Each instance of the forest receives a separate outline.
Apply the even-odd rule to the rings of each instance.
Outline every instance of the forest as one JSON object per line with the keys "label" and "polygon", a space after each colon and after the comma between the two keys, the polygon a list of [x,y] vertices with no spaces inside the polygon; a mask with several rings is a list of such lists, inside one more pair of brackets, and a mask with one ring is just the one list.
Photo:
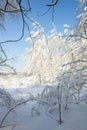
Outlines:
{"label": "forest", "polygon": [[[43,16],[48,14],[51,8],[53,12],[50,12],[52,19],[50,23],[51,29],[47,32],[40,22],[39,22],[29,15],[32,11],[33,5],[31,0],[26,0],[25,2],[22,0],[0,0],[0,31],[5,30],[5,19],[8,24],[8,28],[14,30],[10,26],[8,22],[8,18],[15,19],[12,17],[15,17],[21,21],[21,29],[19,25],[20,30],[21,34],[17,37],[12,39],[8,37],[3,41],[2,34],[1,32],[0,45],[0,130],[44,130],[49,130],[47,129],[54,130],[87,130],[87,122],[86,124],[87,118],[87,0],[78,0],[78,12],[76,18],[77,22],[73,28],[69,24],[64,24],[63,27],[64,28],[63,32],[59,32],[54,21],[56,17],[55,14],[54,8],[58,5],[61,0],[44,1],[47,9],[42,15]],[[29,47],[26,47],[24,52],[19,56],[19,60],[10,54],[11,56],[8,55],[6,48],[12,44],[12,45],[22,41],[23,37]],[[17,60],[24,65],[21,66],[21,71],[16,70],[17,64],[16,61]],[[13,52],[15,51],[13,46]],[[26,36],[26,31],[28,33]],[[15,68],[14,62],[16,66]]]}

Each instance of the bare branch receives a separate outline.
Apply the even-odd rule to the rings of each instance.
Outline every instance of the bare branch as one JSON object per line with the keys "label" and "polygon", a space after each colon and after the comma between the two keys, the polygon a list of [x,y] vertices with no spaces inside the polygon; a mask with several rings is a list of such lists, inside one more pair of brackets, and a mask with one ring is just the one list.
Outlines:
{"label": "bare branch", "polygon": [[84,29],[85,35],[87,38],[87,18],[84,23]]}
{"label": "bare branch", "polygon": [[39,16],[43,16],[49,12],[51,8],[50,6],[44,13],[40,14],[37,15]]}
{"label": "bare branch", "polygon": [[48,4],[45,5],[47,6],[55,6],[58,2],[60,0],[53,0],[52,3]]}
{"label": "bare branch", "polygon": [[34,98],[31,98],[22,102],[21,102],[17,104],[8,111],[3,118],[0,124],[0,129],[2,127],[5,120],[9,114],[10,113],[16,108],[19,106],[24,104],[30,101],[37,100],[37,99],[33,97]]}

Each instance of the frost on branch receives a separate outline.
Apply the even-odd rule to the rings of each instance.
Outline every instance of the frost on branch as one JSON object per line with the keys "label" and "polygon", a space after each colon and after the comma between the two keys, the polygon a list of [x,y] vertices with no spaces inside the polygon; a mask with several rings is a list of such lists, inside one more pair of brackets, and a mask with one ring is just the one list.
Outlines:
{"label": "frost on branch", "polygon": [[15,102],[15,101],[11,95],[7,92],[6,91],[5,89],[1,89],[0,87],[0,99],[3,104],[4,102],[3,106],[4,105],[9,109],[14,106]]}

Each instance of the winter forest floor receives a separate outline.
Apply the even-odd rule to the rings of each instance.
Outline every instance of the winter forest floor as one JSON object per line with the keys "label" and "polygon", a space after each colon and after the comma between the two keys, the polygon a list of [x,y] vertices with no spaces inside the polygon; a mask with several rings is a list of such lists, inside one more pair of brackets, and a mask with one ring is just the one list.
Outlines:
{"label": "winter forest floor", "polygon": [[[37,105],[37,101],[29,101],[28,103],[21,105],[16,108],[15,107],[15,111],[11,112],[7,117],[3,125],[7,127],[4,127],[0,128],[0,130],[87,130],[87,105],[86,103],[74,104],[69,105],[69,108],[66,110],[63,109],[62,112],[62,117],[63,123],[60,125],[58,121],[58,114],[55,110],[53,113],[48,113],[45,108],[38,108]],[[18,89],[20,88],[10,89],[7,88],[7,91],[11,93],[14,98],[17,99],[20,97],[27,99],[28,93],[34,94],[32,95],[36,96],[42,92],[43,91],[43,87],[33,87],[33,86],[29,88]],[[0,122],[7,110],[5,107],[6,106],[1,105],[0,110]],[[32,112],[32,108],[33,108],[36,107],[37,109],[37,111],[33,111],[33,114]],[[36,113],[39,111],[40,111],[40,114]]]}

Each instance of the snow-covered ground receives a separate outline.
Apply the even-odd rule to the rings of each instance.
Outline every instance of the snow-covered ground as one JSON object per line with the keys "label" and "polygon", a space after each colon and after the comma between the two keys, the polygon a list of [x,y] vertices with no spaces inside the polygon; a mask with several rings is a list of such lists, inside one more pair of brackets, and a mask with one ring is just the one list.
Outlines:
{"label": "snow-covered ground", "polygon": [[[30,107],[28,107],[29,105],[27,106],[25,107],[24,105],[23,108],[19,109],[18,108],[18,112],[20,111],[19,121],[16,122],[18,122],[16,127],[15,130],[29,130],[27,129],[34,130],[87,130],[87,106],[73,106],[71,109],[71,110],[66,111],[64,114],[64,122],[61,126],[55,119],[57,119],[57,115],[56,114],[54,118],[52,118],[50,117],[45,114],[44,113],[39,116],[35,117],[31,117],[31,115],[29,111],[29,108],[32,108]],[[26,110],[26,112],[23,111]],[[31,103],[30,105],[31,106]]]}
{"label": "snow-covered ground", "polygon": [[[62,117],[63,123],[60,125],[58,121],[58,116],[57,112],[52,113],[48,113],[42,108],[37,107],[37,101],[30,101],[25,104],[23,104],[15,108],[15,111],[10,113],[5,120],[4,124],[2,124],[6,126],[7,127],[0,128],[0,130],[87,130],[87,104],[85,103],[75,104],[71,104],[69,105],[69,109],[65,110],[63,108],[62,113]],[[39,95],[43,92],[44,86],[41,86],[38,85],[34,86],[29,86],[31,87],[26,86],[21,88],[20,87],[12,88],[6,87],[4,86],[9,93],[13,96],[13,98],[17,99],[22,98],[27,99],[29,96],[34,95],[32,96],[37,97],[37,95]],[[2,105],[0,108],[0,122],[1,120],[7,111],[7,109]],[[32,115],[32,108],[33,108],[36,107],[38,111],[42,112],[40,114],[34,113]]]}

